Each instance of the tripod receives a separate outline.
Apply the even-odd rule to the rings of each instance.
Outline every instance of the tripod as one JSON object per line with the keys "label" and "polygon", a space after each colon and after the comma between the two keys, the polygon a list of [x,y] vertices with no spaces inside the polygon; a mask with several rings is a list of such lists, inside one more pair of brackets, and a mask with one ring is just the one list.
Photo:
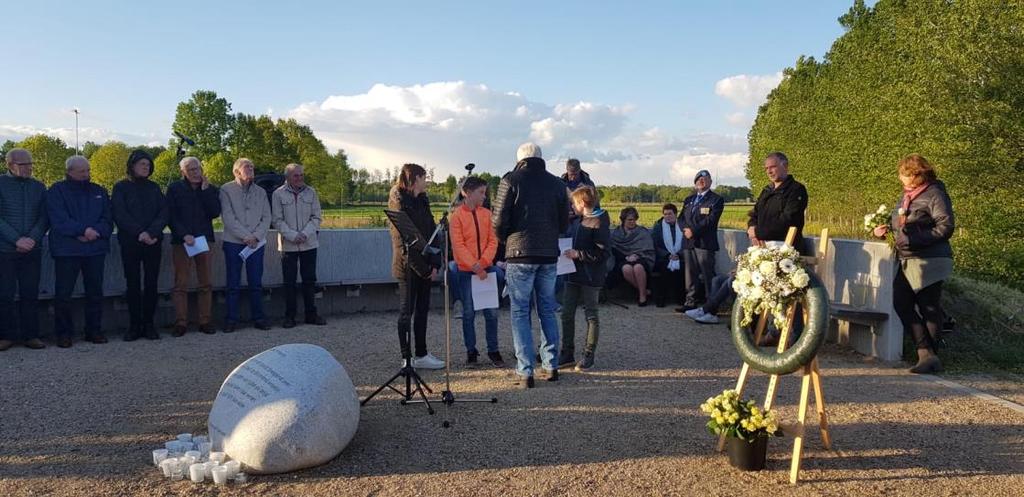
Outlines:
{"label": "tripod", "polygon": [[[447,408],[457,402],[466,403],[497,403],[497,398],[493,397],[489,399],[457,399],[451,390],[450,381],[451,349],[451,317],[450,282],[448,266],[449,258],[448,213],[456,207],[458,196],[453,200],[448,209],[444,212],[424,250],[427,250],[438,236],[442,236],[442,255],[444,274],[443,278],[444,294],[444,303],[446,330],[445,388],[441,394],[441,401]],[[446,428],[450,427],[450,422],[446,419],[441,425]],[[419,403],[421,400],[409,400],[405,403]],[[429,403],[424,395],[422,402],[427,404],[429,409]],[[467,170],[473,169],[467,166]]]}
{"label": "tripod", "polygon": [[[435,412],[425,393],[434,393],[418,374],[413,366],[411,357],[404,357],[402,366],[399,371],[379,387],[375,391],[360,402],[361,407],[367,403],[379,393],[388,388],[402,396],[401,405],[423,402],[426,406],[428,413],[432,416]],[[407,292],[414,292],[411,282],[420,275],[415,274],[411,254],[412,250],[417,250],[421,245],[425,253],[430,247],[429,243],[424,243],[416,227],[405,212],[385,210],[384,212],[395,227],[402,239],[402,249],[406,257],[406,272]],[[392,384],[399,378],[404,378],[405,387],[404,392]],[[406,332],[406,344],[412,344],[412,326]],[[413,400],[418,395],[422,400]],[[407,295],[403,298],[411,299],[411,295]]]}

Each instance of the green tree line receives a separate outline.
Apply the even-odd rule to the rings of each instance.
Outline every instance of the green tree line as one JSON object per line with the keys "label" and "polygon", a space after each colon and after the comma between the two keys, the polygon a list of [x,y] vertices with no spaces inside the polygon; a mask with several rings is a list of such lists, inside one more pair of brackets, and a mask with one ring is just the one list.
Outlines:
{"label": "green tree line", "polygon": [[910,153],[921,153],[933,163],[952,197],[958,229],[953,239],[956,267],[966,273],[1024,286],[1024,200],[1024,49],[1024,5],[998,0],[881,0],[871,7],[858,0],[839,21],[845,30],[821,61],[801,56],[761,107],[749,135],[750,153],[747,175],[756,192],[767,182],[760,164],[770,151],[782,150],[790,157],[792,173],[809,188],[811,214],[823,218],[835,215],[857,220],[881,204],[892,207],[900,193],[896,162]]}

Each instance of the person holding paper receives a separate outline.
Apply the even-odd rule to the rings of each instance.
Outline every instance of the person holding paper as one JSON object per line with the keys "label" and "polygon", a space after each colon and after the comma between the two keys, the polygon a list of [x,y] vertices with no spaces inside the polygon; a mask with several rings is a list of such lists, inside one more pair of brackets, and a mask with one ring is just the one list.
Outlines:
{"label": "person holding paper", "polygon": [[563,255],[573,260],[577,270],[568,275],[561,314],[561,333],[562,339],[559,365],[574,363],[575,358],[575,316],[577,307],[582,302],[588,327],[587,338],[583,356],[575,365],[575,371],[583,371],[592,368],[599,335],[598,298],[607,274],[606,261],[610,255],[610,220],[607,212],[597,207],[597,193],[593,187],[583,186],[572,192],[571,199],[575,211],[581,215],[570,224],[569,233],[572,239],[572,248],[564,251]]}
{"label": "person holding paper", "polygon": [[54,302],[55,332],[58,347],[65,348],[72,346],[73,324],[71,313],[71,295],[81,273],[86,296],[85,315],[85,335],[87,340],[97,344],[107,343],[101,327],[104,265],[113,228],[109,195],[104,188],[90,181],[90,163],[84,156],[74,155],[66,160],[66,179],[53,184],[46,194],[46,204],[51,226],[49,241],[50,253],[54,260],[55,284]]}
{"label": "person holding paper", "polygon": [[275,190],[272,196],[273,225],[279,232],[278,237],[279,249],[282,253],[282,265],[286,307],[283,328],[296,327],[296,279],[301,270],[304,310],[304,320],[306,324],[326,325],[324,318],[318,315],[314,302],[317,260],[318,233],[322,217],[322,211],[317,192],[310,186],[305,183],[303,165],[293,163],[285,166],[285,184]]}
{"label": "person holding paper", "polygon": [[220,193],[224,230],[222,247],[225,255],[226,277],[226,309],[224,332],[230,333],[235,331],[239,321],[239,308],[238,301],[241,273],[244,264],[248,288],[250,316],[256,329],[267,330],[271,328],[265,317],[262,305],[262,288],[263,260],[266,240],[272,217],[271,207],[265,190],[254,183],[254,163],[246,158],[240,158],[233,163],[232,173],[236,179],[221,186]]}
{"label": "person holding paper", "polygon": [[[211,255],[207,247],[215,241],[212,220],[220,216],[221,208],[218,188],[210,184],[203,172],[201,161],[195,157],[185,157],[179,163],[182,179],[169,185],[166,193],[171,236],[172,256],[174,271],[174,284],[172,295],[175,311],[175,324],[171,335],[177,337],[183,336],[187,332],[188,314],[188,292],[193,264],[198,282],[198,313],[199,331],[208,334],[215,332],[211,325],[212,290],[211,281]],[[186,249],[196,251],[200,246],[206,246],[205,250],[190,255]]]}
{"label": "person holding paper", "polygon": [[146,151],[139,149],[131,153],[127,162],[127,177],[114,185],[112,196],[113,218],[118,230],[117,234],[127,286],[125,295],[129,310],[129,327],[124,336],[124,341],[132,341],[144,336],[148,339],[160,339],[159,334],[154,326],[153,317],[157,302],[157,286],[161,257],[163,233],[168,217],[166,200],[158,185],[149,179],[154,167],[152,158]]}
{"label": "person holding paper", "polygon": [[[491,272],[499,280],[504,278],[504,271],[493,265],[498,243],[492,227],[491,211],[481,206],[487,194],[487,182],[477,176],[470,176],[465,179],[462,189],[464,200],[452,213],[450,220],[452,249],[458,270],[454,275],[456,284],[462,297],[462,322],[464,342],[467,350],[467,363],[476,364],[479,355],[476,345],[475,322],[476,309],[474,307],[472,279],[486,280]],[[498,308],[483,309],[488,357],[497,368],[505,365],[498,347],[497,326]],[[494,289],[497,291],[497,280]]]}
{"label": "person holding paper", "polygon": [[504,175],[499,185],[492,220],[498,240],[505,242],[507,288],[510,296],[513,334],[517,360],[517,383],[524,388],[535,387],[534,370],[535,353],[531,320],[531,302],[535,296],[542,333],[540,356],[547,381],[558,381],[557,355],[559,344],[559,335],[555,294],[559,237],[568,227],[568,202],[565,184],[557,177],[547,171],[539,146],[533,143],[524,143],[517,149],[515,169]]}

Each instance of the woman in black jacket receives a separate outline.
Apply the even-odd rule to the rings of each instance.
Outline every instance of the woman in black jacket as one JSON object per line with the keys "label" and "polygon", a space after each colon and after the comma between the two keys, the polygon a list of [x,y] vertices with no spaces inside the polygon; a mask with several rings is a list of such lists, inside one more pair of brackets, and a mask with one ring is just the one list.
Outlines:
{"label": "woman in black jacket", "polygon": [[574,210],[581,215],[573,220],[569,228],[569,236],[573,239],[572,248],[565,251],[563,255],[574,261],[576,271],[568,275],[568,280],[565,287],[561,314],[562,342],[559,365],[574,363],[575,333],[575,317],[576,309],[581,300],[588,325],[587,341],[583,356],[575,366],[576,371],[586,370],[594,366],[594,357],[599,335],[598,301],[599,293],[604,284],[607,273],[606,261],[610,254],[610,221],[607,212],[595,207],[597,200],[596,190],[589,186],[581,186],[571,193],[571,200]]}
{"label": "woman in black jacket", "polygon": [[[898,266],[893,289],[894,307],[903,324],[905,334],[912,335],[917,348],[918,362],[909,372],[922,374],[942,371],[941,362],[936,354],[936,345],[944,318],[940,303],[942,284],[951,274],[953,269],[952,249],[948,240],[953,234],[955,225],[951,201],[942,182],[937,179],[935,171],[925,158],[917,154],[912,154],[899,161],[899,177],[904,189],[896,211],[892,214],[891,226],[895,236]],[[884,237],[889,230],[889,226],[879,226],[874,229],[875,236]]]}
{"label": "woman in black jacket", "polygon": [[[398,331],[403,361],[411,359],[413,368],[426,369],[442,369],[445,363],[427,352],[425,339],[430,298],[431,283],[437,272],[437,268],[432,266],[419,250],[405,249],[400,235],[395,227],[391,226],[393,254],[392,274],[399,281],[400,309],[398,324]],[[417,164],[405,164],[389,194],[388,209],[405,212],[413,222],[423,240],[428,240],[436,228],[436,224],[431,213],[429,199],[426,193],[426,170]],[[412,358],[408,336],[411,323],[415,342],[415,358]]]}

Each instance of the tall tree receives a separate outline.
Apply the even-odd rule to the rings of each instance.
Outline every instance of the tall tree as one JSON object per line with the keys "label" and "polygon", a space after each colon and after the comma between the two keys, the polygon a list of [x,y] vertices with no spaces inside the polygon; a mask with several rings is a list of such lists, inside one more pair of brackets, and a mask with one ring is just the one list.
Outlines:
{"label": "tall tree", "polygon": [[195,141],[195,145],[189,148],[189,153],[203,160],[227,149],[234,122],[234,117],[231,113],[231,105],[226,99],[219,97],[214,91],[199,90],[194,93],[188,101],[179,103],[177,107],[172,130],[182,134]]}
{"label": "tall tree", "polygon": [[48,186],[57,181],[64,179],[65,175],[65,160],[70,156],[75,154],[74,150],[70,148],[59,138],[41,134],[37,134],[28,137],[18,143],[18,147],[27,149],[32,153],[34,165],[34,176]]}
{"label": "tall tree", "polygon": [[126,177],[127,169],[127,160],[131,151],[127,145],[118,141],[108,141],[94,151],[90,159],[91,180],[110,191],[116,182]]}

